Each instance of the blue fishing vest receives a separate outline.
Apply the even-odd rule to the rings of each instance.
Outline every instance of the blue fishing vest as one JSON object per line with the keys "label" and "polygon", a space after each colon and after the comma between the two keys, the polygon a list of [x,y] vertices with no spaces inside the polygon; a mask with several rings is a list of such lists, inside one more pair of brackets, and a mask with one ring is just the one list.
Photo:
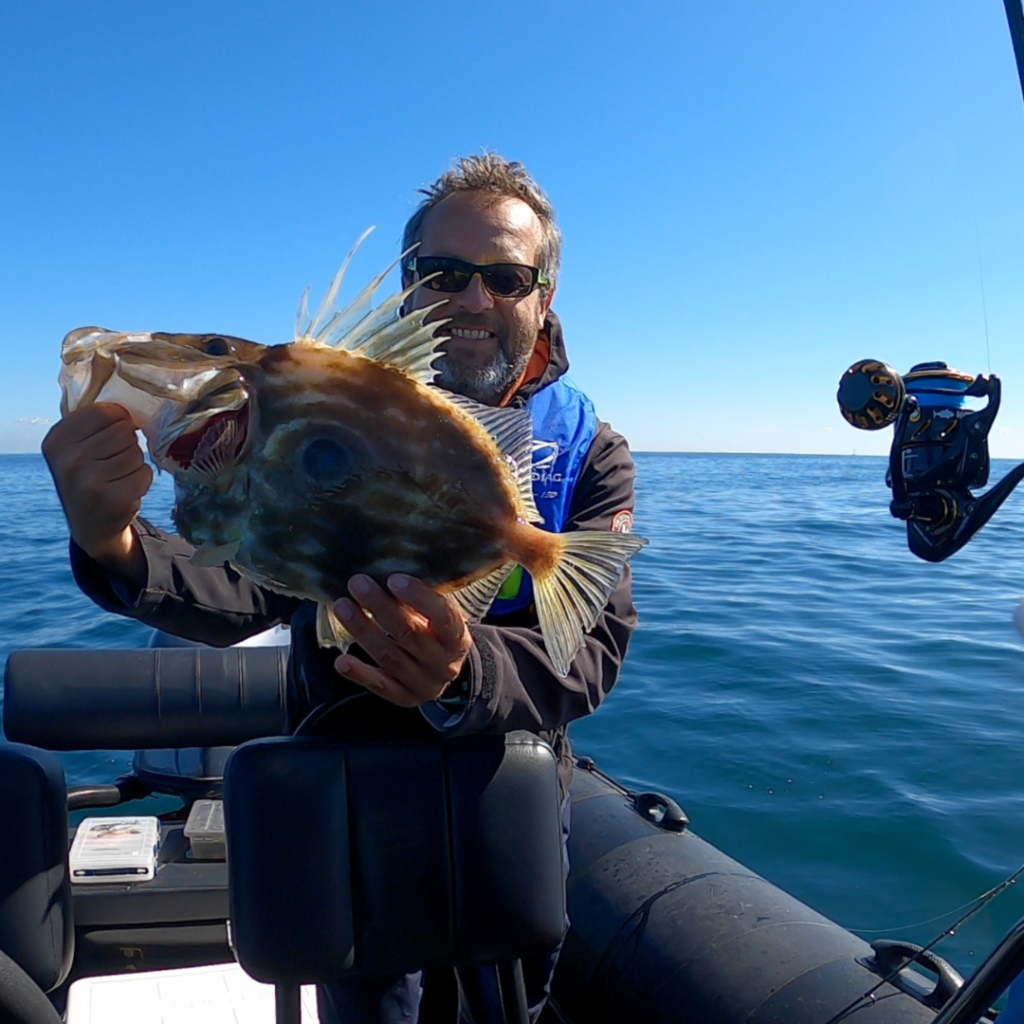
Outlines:
{"label": "blue fishing vest", "polygon": [[[596,431],[597,419],[592,401],[564,376],[534,393],[524,406],[532,417],[534,442],[533,473],[533,491],[535,503],[544,521],[540,528],[550,532],[561,532],[567,520],[574,489]],[[533,601],[532,578],[522,567],[516,567],[503,585],[488,615],[506,615],[528,607]]]}

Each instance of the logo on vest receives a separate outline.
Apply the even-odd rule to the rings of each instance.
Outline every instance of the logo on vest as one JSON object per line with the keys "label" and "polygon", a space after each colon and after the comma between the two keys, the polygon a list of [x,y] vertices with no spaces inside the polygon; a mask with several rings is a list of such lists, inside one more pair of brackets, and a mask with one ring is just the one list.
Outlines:
{"label": "logo on vest", "polygon": [[[533,449],[532,478],[535,483],[541,483],[549,485],[562,482],[564,478],[564,474],[554,472],[554,467],[560,452],[560,445],[555,441],[534,440]],[[554,492],[549,496],[554,497]]]}
{"label": "logo on vest", "polygon": [[622,510],[614,514],[611,525],[611,531],[626,534],[632,533],[634,515],[631,510]]}

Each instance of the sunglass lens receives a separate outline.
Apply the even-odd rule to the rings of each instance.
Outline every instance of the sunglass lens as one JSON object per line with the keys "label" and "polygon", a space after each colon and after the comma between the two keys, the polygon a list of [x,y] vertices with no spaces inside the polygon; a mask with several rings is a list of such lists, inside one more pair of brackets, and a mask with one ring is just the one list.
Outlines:
{"label": "sunglass lens", "polygon": [[470,281],[469,275],[457,270],[442,270],[435,277],[424,283],[430,289],[446,293],[456,293],[465,289]]}
{"label": "sunglass lens", "polygon": [[416,269],[422,277],[430,279],[423,281],[423,286],[432,290],[445,293],[456,293],[463,290],[469,284],[471,273],[467,266],[458,261],[442,258],[423,257],[417,260]]}
{"label": "sunglass lens", "polygon": [[485,285],[493,294],[505,297],[519,297],[527,295],[533,288],[533,279],[531,268],[512,264],[496,264],[488,267],[483,277]]}

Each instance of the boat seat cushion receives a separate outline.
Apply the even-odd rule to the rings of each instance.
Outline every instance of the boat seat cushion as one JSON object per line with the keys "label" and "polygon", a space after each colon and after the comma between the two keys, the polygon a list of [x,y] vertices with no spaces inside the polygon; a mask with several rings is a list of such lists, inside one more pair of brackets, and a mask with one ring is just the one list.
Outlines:
{"label": "boat seat cushion", "polygon": [[70,968],[74,947],[70,883],[67,865],[68,843],[67,799],[63,767],[54,755],[27,745],[0,743],[0,949],[16,962],[43,991],[49,992],[63,981]]}
{"label": "boat seat cushion", "polygon": [[346,973],[381,974],[435,966],[502,962],[554,947],[565,932],[565,905],[559,795],[555,756],[547,744],[526,732],[502,736],[372,743],[307,737],[256,740],[239,747],[230,758],[225,773],[225,803],[233,942],[241,965],[257,980],[287,984],[327,982]]}

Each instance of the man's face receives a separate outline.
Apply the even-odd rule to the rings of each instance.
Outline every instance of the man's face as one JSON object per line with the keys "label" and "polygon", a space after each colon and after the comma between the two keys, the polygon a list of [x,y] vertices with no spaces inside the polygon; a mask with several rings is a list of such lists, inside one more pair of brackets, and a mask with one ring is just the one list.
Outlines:
{"label": "man's face", "polygon": [[[553,296],[553,289],[542,295],[540,288],[519,299],[491,295],[476,274],[466,288],[452,295],[420,287],[409,299],[413,309],[446,300],[428,316],[428,321],[451,319],[437,334],[448,339],[440,348],[444,355],[435,362],[438,385],[488,404],[497,404],[526,369]],[[495,198],[482,193],[466,192],[447,197],[425,215],[417,256],[450,256],[473,264],[510,263],[538,266],[542,236],[540,220],[527,204],[514,198]]]}

